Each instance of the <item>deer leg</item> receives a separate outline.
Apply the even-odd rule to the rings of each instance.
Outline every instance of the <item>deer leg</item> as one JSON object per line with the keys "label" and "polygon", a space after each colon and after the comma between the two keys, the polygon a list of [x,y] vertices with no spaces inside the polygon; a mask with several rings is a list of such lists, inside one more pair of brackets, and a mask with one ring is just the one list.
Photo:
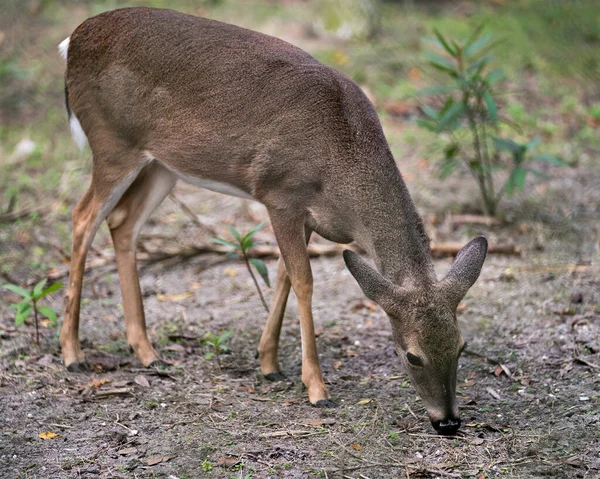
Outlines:
{"label": "deer leg", "polygon": [[306,244],[303,218],[291,218],[283,211],[269,211],[272,224],[291,284],[297,297],[301,329],[302,359],[302,380],[308,391],[309,399],[312,404],[319,407],[330,407],[335,405],[330,399],[323,378],[318,358],[312,313],[312,303],[313,281],[309,257]]}
{"label": "deer leg", "polygon": [[[287,273],[283,259],[279,258],[278,265],[277,277],[273,299],[269,315],[262,334],[258,350],[259,354],[261,370],[266,379],[275,381],[284,379],[285,377],[280,368],[278,361],[278,351],[280,334],[287,301],[291,286],[291,282]],[[306,244],[308,242],[311,232],[306,229]]]}
{"label": "deer leg", "polygon": [[261,371],[267,380],[281,380],[285,378],[281,371],[278,361],[278,351],[280,332],[287,302],[291,286],[291,282],[285,267],[284,261],[280,258],[278,262],[278,268],[275,289],[272,303],[269,315],[262,334],[258,350],[260,361]]}
{"label": "deer leg", "polygon": [[137,175],[137,170],[114,181],[108,182],[101,176],[93,175],[92,184],[73,211],[73,239],[69,279],[65,301],[65,307],[60,337],[63,360],[68,370],[74,372],[88,369],[84,355],[81,349],[78,335],[79,331],[80,304],[86,257],[91,244],[99,226],[117,202],[125,190],[131,183]]}
{"label": "deer leg", "polygon": [[164,199],[172,189],[176,181],[176,177],[158,163],[153,163],[144,169],[138,176],[125,193],[113,211],[109,214],[107,221],[114,244],[125,318],[127,340],[136,355],[145,367],[150,366],[167,365],[160,358],[148,339],[147,335],[143,305],[136,262],[136,247],[138,233],[149,216]]}
{"label": "deer leg", "polygon": [[73,212],[73,238],[70,269],[67,291],[65,298],[65,307],[60,337],[61,348],[64,362],[68,370],[75,372],[84,369],[88,369],[85,360],[84,354],[81,349],[78,336],[79,326],[80,301],[86,256],[98,226],[98,205],[94,197],[93,188],[90,187],[77,205]]}

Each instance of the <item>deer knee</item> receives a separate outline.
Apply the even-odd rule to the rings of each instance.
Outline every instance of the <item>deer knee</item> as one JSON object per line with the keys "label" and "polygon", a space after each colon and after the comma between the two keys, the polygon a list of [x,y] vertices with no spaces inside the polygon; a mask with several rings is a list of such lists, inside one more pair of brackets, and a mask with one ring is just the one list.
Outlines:
{"label": "deer knee", "polygon": [[311,276],[306,278],[298,278],[292,281],[292,286],[294,291],[296,295],[299,299],[308,299],[312,298],[313,288],[313,281]]}

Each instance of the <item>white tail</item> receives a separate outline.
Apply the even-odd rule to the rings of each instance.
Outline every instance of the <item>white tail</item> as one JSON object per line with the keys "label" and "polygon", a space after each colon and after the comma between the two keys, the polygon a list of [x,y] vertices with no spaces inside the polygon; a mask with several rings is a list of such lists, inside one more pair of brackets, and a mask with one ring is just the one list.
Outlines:
{"label": "white tail", "polygon": [[106,219],[114,242],[122,292],[128,342],[146,367],[161,361],[147,337],[135,257],[136,237],[145,220],[171,189],[178,178],[205,188],[254,199],[266,205],[282,256],[271,309],[259,346],[261,371],[269,378],[282,377],[277,357],[280,331],[290,287],[296,292],[301,325],[302,347],[302,378],[312,405],[332,406],[322,375],[317,354],[311,305],[314,284],[306,244],[312,231],[340,244],[355,241],[374,257],[378,272],[350,252],[345,253],[346,264],[367,295],[379,303],[390,317],[396,348],[416,390],[421,394],[436,430],[452,435],[460,425],[455,397],[457,359],[464,344],[455,319],[456,303],[478,276],[486,251],[485,239],[476,239],[463,250],[446,281],[437,282],[430,257],[429,241],[394,160],[373,107],[357,85],[338,72],[317,62],[309,54],[281,40],[223,23],[164,10],[134,7],[105,13],[84,22],[59,48],[67,58],[66,86],[74,137],[80,146],[87,135],[93,155],[92,184],[74,211],[73,248],[61,342],[65,364],[72,370],[85,365],[78,338],[80,298],[86,254],[99,224]]}

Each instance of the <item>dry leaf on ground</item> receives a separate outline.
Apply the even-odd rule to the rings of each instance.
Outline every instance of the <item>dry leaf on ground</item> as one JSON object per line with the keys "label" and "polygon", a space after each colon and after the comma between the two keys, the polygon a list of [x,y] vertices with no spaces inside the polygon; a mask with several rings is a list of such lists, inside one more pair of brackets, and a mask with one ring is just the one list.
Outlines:
{"label": "dry leaf on ground", "polygon": [[141,375],[137,375],[134,380],[136,384],[137,384],[145,388],[149,388],[150,386],[150,384],[148,380],[145,376]]}
{"label": "dry leaf on ground", "polygon": [[146,461],[147,466],[151,466],[164,462],[166,462],[173,458],[173,456],[151,456],[153,457],[149,457]]}

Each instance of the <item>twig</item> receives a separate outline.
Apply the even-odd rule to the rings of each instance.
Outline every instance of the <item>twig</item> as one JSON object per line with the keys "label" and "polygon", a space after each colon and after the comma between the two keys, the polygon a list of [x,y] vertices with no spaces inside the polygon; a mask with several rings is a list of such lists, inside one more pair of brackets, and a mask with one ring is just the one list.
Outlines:
{"label": "twig", "polygon": [[[162,248],[160,253],[149,253],[139,252],[136,259],[141,262],[152,262],[163,261],[174,257],[187,258],[209,253],[226,255],[231,252],[230,248],[214,244],[201,244],[203,245],[187,246],[174,248],[166,246]],[[335,256],[341,254],[346,248],[360,253],[364,252],[355,245],[325,244],[312,243],[307,246],[308,252],[310,257]],[[280,254],[279,248],[271,245],[256,245],[247,253],[249,258],[278,258]],[[431,246],[432,253],[436,255],[456,255],[464,245],[460,243],[436,243]],[[489,254],[521,255],[518,247],[512,244],[491,244],[488,249]],[[114,257],[91,258],[86,264],[85,272],[98,268],[114,262]],[[63,265],[50,271],[47,276],[50,279],[59,279],[68,274],[69,265]]]}
{"label": "twig", "polygon": [[169,194],[169,198],[190,218],[195,225],[203,229],[212,236],[216,235],[216,231],[211,227],[206,225],[200,221],[195,213],[172,192]]}
{"label": "twig", "polygon": [[73,426],[61,424],[52,423],[48,425],[50,426],[57,427],[64,429],[72,429],[73,427]]}
{"label": "twig", "polygon": [[247,269],[255,285],[255,287],[259,295],[261,301],[268,315],[270,311],[257,280],[251,267],[249,262],[248,255],[248,251],[242,248],[242,256],[244,260]]}
{"label": "twig", "polygon": [[595,364],[588,361],[580,357],[575,357],[577,358],[573,358],[572,361],[575,362],[581,363],[593,369],[600,369],[600,365]]}
{"label": "twig", "polygon": [[474,356],[483,359],[487,362],[501,367],[505,374],[512,380],[517,381],[517,379],[513,376],[505,365],[499,361],[476,352],[466,349],[463,352],[463,353],[470,356]]}
{"label": "twig", "polygon": [[463,224],[470,224],[488,226],[493,226],[501,224],[501,222],[498,218],[494,217],[480,215],[464,214],[455,215],[453,214],[448,214],[444,220],[436,215],[432,215],[432,224],[436,225],[444,221],[447,221],[455,226],[459,226]]}

